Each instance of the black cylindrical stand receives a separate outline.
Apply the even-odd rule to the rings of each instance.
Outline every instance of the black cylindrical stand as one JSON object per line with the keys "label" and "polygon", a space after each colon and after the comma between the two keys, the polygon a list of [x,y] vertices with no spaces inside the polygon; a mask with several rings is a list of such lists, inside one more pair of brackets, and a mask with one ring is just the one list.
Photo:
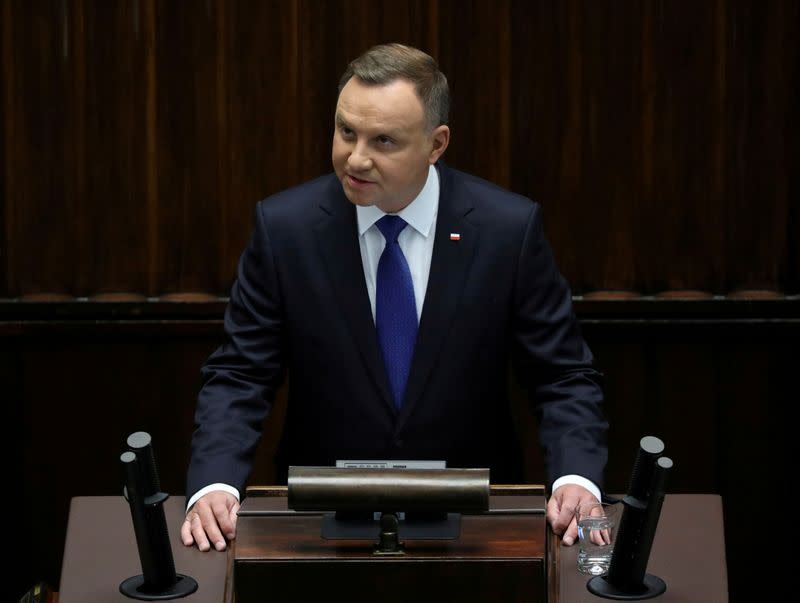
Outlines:
{"label": "black cylindrical stand", "polygon": [[618,528],[608,574],[590,579],[586,589],[600,597],[617,600],[641,600],[653,598],[666,591],[666,583],[659,577],[646,573],[649,557],[665,494],[666,477],[673,464],[670,458],[660,456],[665,447],[659,438],[648,436],[642,439],[635,463],[628,495],[622,501],[625,507]]}
{"label": "black cylindrical stand", "polygon": [[157,483],[157,477],[153,481],[153,468],[152,457],[145,458],[146,470],[144,470],[135,452],[127,451],[120,456],[125,470],[125,493],[129,503],[143,574],[124,579],[119,588],[121,593],[131,598],[148,601],[173,599],[187,596],[197,590],[197,583],[192,577],[176,574],[163,506],[168,497],[166,493],[156,491],[147,496],[146,491]]}

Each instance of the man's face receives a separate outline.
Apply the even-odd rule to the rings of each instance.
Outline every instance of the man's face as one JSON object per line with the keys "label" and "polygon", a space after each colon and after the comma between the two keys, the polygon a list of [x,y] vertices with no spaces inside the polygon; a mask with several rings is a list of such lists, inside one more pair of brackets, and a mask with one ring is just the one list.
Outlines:
{"label": "man's face", "polygon": [[352,203],[363,206],[374,205],[388,213],[397,212],[409,204],[421,190],[427,178],[428,166],[436,162],[444,151],[449,141],[449,129],[444,125],[430,130],[426,124],[424,108],[411,83],[401,79],[385,85],[366,85],[353,76],[344,87],[337,102],[332,150],[332,160],[335,171],[342,184],[346,196]]}

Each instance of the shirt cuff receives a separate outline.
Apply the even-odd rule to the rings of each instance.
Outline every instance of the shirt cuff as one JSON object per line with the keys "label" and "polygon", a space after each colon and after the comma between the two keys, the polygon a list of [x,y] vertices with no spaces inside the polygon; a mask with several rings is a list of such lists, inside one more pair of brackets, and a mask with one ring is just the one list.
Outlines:
{"label": "shirt cuff", "polygon": [[214,483],[203,488],[194,494],[189,500],[186,507],[186,512],[188,512],[198,499],[210,492],[215,491],[224,491],[232,494],[239,502],[240,498],[240,495],[237,489],[227,484],[221,483]]}
{"label": "shirt cuff", "polygon": [[581,476],[572,474],[560,477],[552,484],[552,491],[555,491],[559,487],[566,484],[572,484],[581,486],[586,489],[594,495],[598,501],[602,501],[600,490],[593,482]]}

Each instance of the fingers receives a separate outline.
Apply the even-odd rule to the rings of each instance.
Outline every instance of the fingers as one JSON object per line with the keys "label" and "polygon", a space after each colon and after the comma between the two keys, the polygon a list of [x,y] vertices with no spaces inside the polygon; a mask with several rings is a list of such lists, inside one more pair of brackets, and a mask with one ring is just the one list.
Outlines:
{"label": "fingers", "polygon": [[591,530],[590,537],[591,542],[596,545],[601,546],[606,546],[610,545],[611,541],[611,535],[609,529],[603,529],[601,530]]}
{"label": "fingers", "polygon": [[236,535],[236,521],[238,517],[238,511],[241,505],[236,501],[231,507],[229,514],[229,520],[232,525],[232,530],[230,531],[228,536],[229,540],[234,539]]}
{"label": "fingers", "polygon": [[[556,497],[551,497],[547,505],[547,519],[554,533],[558,535],[563,535],[564,544],[571,545],[577,535],[577,527],[574,527],[574,516],[575,503],[565,502]],[[573,527],[570,533],[570,527]]]}
{"label": "fingers", "polygon": [[189,546],[196,544],[199,550],[205,552],[213,548],[218,551],[223,551],[227,548],[226,538],[229,540],[235,538],[236,532],[236,521],[239,504],[233,496],[216,492],[209,494],[199,499],[188,513],[181,527],[181,538],[184,545]]}
{"label": "fingers", "polygon": [[572,506],[565,505],[561,507],[558,518],[559,526],[563,526],[562,531],[563,529],[562,541],[565,545],[570,546],[575,542],[577,535],[577,524],[574,516],[575,508],[575,504],[570,505]]}
{"label": "fingers", "polygon": [[194,543],[194,539],[192,536],[191,525],[191,521],[188,515],[181,526],[181,537],[182,543],[186,546],[192,546]]}
{"label": "fingers", "polygon": [[551,497],[548,501],[546,507],[546,518],[552,529],[556,534],[560,535],[561,533],[556,525],[558,517],[559,510],[559,506],[558,502],[555,497]]}
{"label": "fingers", "polygon": [[562,541],[565,545],[570,546],[577,540],[578,533],[577,523],[573,515],[572,519],[569,524],[569,525],[564,534]]}
{"label": "fingers", "polygon": [[196,508],[199,504],[199,502],[191,512],[187,516],[184,525],[189,524],[192,537],[199,550],[204,552],[210,550],[211,547],[208,535],[200,513]]}
{"label": "fingers", "polygon": [[236,521],[239,504],[235,503],[229,508],[227,501],[217,500],[212,503],[212,508],[213,514],[218,526],[219,531],[229,540],[235,539],[236,530]]}
{"label": "fingers", "polygon": [[195,505],[194,510],[198,519],[193,520],[192,525],[192,531],[195,538],[201,551],[209,550],[212,544],[216,550],[221,551],[225,550],[226,546],[225,539],[220,529],[215,509],[218,509],[217,505],[212,506],[204,501],[199,501]]}

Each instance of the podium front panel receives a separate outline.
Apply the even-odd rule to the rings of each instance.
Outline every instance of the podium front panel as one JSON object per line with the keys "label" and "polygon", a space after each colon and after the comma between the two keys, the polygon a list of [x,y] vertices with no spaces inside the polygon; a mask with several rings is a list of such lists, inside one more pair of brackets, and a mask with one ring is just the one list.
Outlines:
{"label": "podium front panel", "polygon": [[237,524],[238,534],[234,550],[234,581],[237,603],[252,603],[268,599],[272,602],[314,600],[318,597],[348,601],[417,602],[450,600],[546,602],[546,529],[542,497],[536,496],[491,497],[493,511],[508,510],[503,514],[462,516],[461,536],[455,540],[405,540],[405,555],[397,557],[383,557],[372,555],[374,540],[326,540],[321,538],[322,515],[268,514],[286,511],[286,498],[250,498],[245,501]]}

